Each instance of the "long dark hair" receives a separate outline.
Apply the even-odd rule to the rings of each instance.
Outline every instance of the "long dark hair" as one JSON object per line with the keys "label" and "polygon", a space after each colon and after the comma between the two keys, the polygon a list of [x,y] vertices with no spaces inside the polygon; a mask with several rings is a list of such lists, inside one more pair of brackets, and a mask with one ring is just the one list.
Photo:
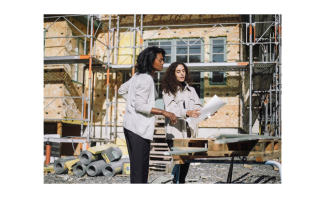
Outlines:
{"label": "long dark hair", "polygon": [[177,79],[175,73],[176,67],[181,64],[182,66],[183,64],[186,73],[185,80],[184,80],[187,84],[192,85],[193,79],[189,71],[187,66],[182,62],[174,62],[168,67],[166,72],[163,77],[161,85],[161,90],[165,93],[172,94],[175,96],[178,89],[178,87],[182,87],[182,85]]}
{"label": "long dark hair", "polygon": [[138,55],[136,68],[139,73],[151,73],[153,69],[154,71],[153,64],[157,56],[157,54],[161,53],[164,58],[165,56],[165,50],[160,48],[153,46],[145,49]]}

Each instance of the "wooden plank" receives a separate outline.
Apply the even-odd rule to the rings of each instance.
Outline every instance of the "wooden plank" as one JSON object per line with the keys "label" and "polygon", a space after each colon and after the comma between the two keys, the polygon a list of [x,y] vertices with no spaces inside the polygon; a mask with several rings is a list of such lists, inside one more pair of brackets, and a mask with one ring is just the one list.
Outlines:
{"label": "wooden plank", "polygon": [[260,157],[256,157],[255,160],[257,162],[264,162],[270,160],[274,160],[272,159],[279,158],[280,157],[280,153],[277,153],[277,154],[266,156]]}
{"label": "wooden plank", "polygon": [[159,135],[165,135],[165,131],[159,130],[155,130],[154,134]]}
{"label": "wooden plank", "polygon": [[107,149],[108,148],[113,147],[117,147],[117,145],[113,144],[104,144],[102,145],[101,145],[93,147],[89,147],[87,150],[93,154],[98,154]]}
{"label": "wooden plank", "polygon": [[168,148],[164,147],[154,147],[152,148],[156,151],[162,150],[163,151],[169,151],[169,148],[167,147]]}
{"label": "wooden plank", "polygon": [[274,149],[274,140],[266,140],[266,144],[265,151],[273,151]]}
{"label": "wooden plank", "polygon": [[201,149],[205,147],[177,147],[177,150],[180,151],[186,150],[197,149]]}
{"label": "wooden plank", "polygon": [[150,155],[150,157],[158,158],[171,159],[171,156],[159,155]]}
{"label": "wooden plank", "polygon": [[152,146],[168,146],[167,143],[151,143]]}
{"label": "wooden plank", "polygon": [[67,169],[71,170],[73,165],[74,165],[78,162],[80,161],[78,157],[77,159],[66,162],[65,165],[69,168]]}
{"label": "wooden plank", "polygon": [[167,136],[163,135],[153,135],[153,138],[165,138]]}
{"label": "wooden plank", "polygon": [[184,140],[189,141],[207,141],[212,140],[210,141],[215,140],[217,139],[215,138],[183,138],[185,139],[181,138],[173,138],[174,141],[180,141]]}
{"label": "wooden plank", "polygon": [[250,151],[207,151],[208,156],[248,156],[257,157],[261,157],[265,155],[270,155],[273,153],[271,152],[266,152]]}
{"label": "wooden plank", "polygon": [[203,156],[201,155],[187,156],[174,155],[172,156],[174,164],[183,164],[186,162],[184,161],[190,159],[205,158],[215,158],[215,156]]}
{"label": "wooden plank", "polygon": [[274,145],[275,143],[274,147],[274,151],[279,150],[281,150],[281,140],[279,140],[275,141]]}
{"label": "wooden plank", "polygon": [[149,164],[169,164],[172,162],[170,161],[161,161],[155,160],[151,160],[150,159]]}
{"label": "wooden plank", "polygon": [[162,156],[164,152],[162,151],[151,151],[150,154],[162,154]]}
{"label": "wooden plank", "polygon": [[54,171],[54,165],[49,165],[44,167],[44,172],[47,172]]}

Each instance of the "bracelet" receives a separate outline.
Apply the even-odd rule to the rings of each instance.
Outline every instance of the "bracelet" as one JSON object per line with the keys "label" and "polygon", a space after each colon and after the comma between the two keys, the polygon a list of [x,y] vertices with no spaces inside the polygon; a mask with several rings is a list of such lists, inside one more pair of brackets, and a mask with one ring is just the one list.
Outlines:
{"label": "bracelet", "polygon": [[162,112],[160,108],[159,115],[161,115],[161,111]]}

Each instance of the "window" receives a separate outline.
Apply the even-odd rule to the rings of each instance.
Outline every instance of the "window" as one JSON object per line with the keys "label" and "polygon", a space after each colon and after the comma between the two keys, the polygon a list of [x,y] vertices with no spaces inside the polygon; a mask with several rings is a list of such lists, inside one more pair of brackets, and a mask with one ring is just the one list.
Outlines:
{"label": "window", "polygon": [[[212,38],[210,39],[210,43],[212,44],[210,48],[210,58],[211,62],[226,62],[226,54],[227,48],[225,44],[226,44],[226,38],[224,37],[220,37],[218,38]],[[209,84],[212,85],[226,85],[227,81],[227,79],[226,72],[210,72],[209,75]]]}
{"label": "window", "polygon": [[[72,49],[69,54],[70,55],[80,55],[84,54],[84,40],[81,38],[71,38],[71,43]],[[81,83],[82,81],[83,64],[70,64],[71,68],[71,78],[73,82]]]}
{"label": "window", "polygon": [[200,47],[201,41],[196,41],[198,42],[193,41],[189,41],[189,44],[194,44],[194,43],[196,44],[192,46],[186,45],[188,44],[183,41],[177,41],[176,44],[176,61],[178,61],[188,63],[197,63],[201,62],[201,45]]}
{"label": "window", "polygon": [[165,55],[165,61],[163,62],[167,63],[171,63],[171,57],[172,53],[171,52],[171,47],[172,49],[171,44],[173,42],[169,41],[157,41],[153,42],[148,42],[148,46],[154,46],[159,47],[165,50],[166,54]]}
{"label": "window", "polygon": [[[191,72],[191,76],[193,77],[193,82],[192,86],[195,90],[199,97],[199,98],[203,98],[204,86],[204,72]],[[204,103],[201,100],[202,104]]]}
{"label": "window", "polygon": [[[162,48],[166,51],[165,59],[165,63],[170,63],[178,61],[186,63],[198,63],[203,62],[204,58],[203,59],[204,47],[202,44],[204,43],[203,39],[198,40],[198,38],[195,38],[191,39],[187,39],[179,40],[181,39],[165,40],[155,40],[147,41],[146,44],[148,46],[156,46]],[[186,43],[193,44],[195,45],[191,46],[190,46]]]}

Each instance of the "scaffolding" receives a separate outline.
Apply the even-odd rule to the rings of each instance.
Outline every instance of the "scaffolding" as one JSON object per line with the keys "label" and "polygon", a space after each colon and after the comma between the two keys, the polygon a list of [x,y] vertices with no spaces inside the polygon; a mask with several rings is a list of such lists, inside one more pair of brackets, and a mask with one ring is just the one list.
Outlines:
{"label": "scaffolding", "polygon": [[[82,100],[82,107],[86,107],[88,101],[88,116],[85,115],[86,109],[82,108],[82,116],[78,119],[69,119],[72,120],[81,120],[81,138],[83,135],[83,128],[84,122],[87,122],[87,139],[84,141],[89,145],[90,141],[100,141],[105,142],[112,141],[111,134],[112,125],[114,128],[114,138],[116,141],[117,131],[117,102],[117,75],[115,75],[114,100],[109,103],[109,75],[112,71],[116,74],[119,72],[130,72],[135,73],[135,58],[137,48],[141,52],[146,46],[143,44],[164,28],[172,33],[187,44],[183,46],[205,46],[214,44],[196,44],[201,37],[191,44],[171,30],[170,27],[176,28],[185,27],[212,26],[206,34],[215,27],[221,27],[238,39],[238,43],[223,43],[224,46],[232,45],[245,46],[249,46],[249,62],[223,62],[201,63],[187,63],[189,70],[202,72],[209,71],[237,71],[248,72],[249,76],[249,111],[248,134],[252,134],[253,109],[252,104],[252,98],[253,94],[260,94],[260,95],[266,105],[270,100],[270,119],[268,115],[268,105],[265,106],[265,116],[264,120],[265,126],[264,132],[269,131],[266,127],[267,123],[270,122],[270,127],[275,130],[274,136],[281,137],[282,131],[282,69],[282,37],[281,28],[282,16],[278,14],[274,14],[274,21],[259,21],[253,22],[251,13],[249,16],[249,22],[202,24],[195,24],[152,26],[143,26],[143,20],[144,16],[141,13],[140,22],[140,26],[137,26],[136,14],[134,14],[133,26],[129,27],[120,27],[120,15],[116,15],[116,26],[112,28],[112,15],[109,14],[108,25],[96,16],[92,14],[87,15],[87,33],[85,34],[70,22],[66,17],[77,17],[82,15],[72,15],[44,17],[45,18],[57,18],[54,22],[44,30],[44,39],[61,38],[84,38],[84,55],[46,57],[44,52],[44,64],[71,64],[78,63],[84,64],[83,74],[82,97],[74,97]],[[92,131],[93,119],[93,111],[91,101],[93,101],[94,72],[107,73],[106,90],[105,139],[89,138]],[[60,19],[64,19],[82,34],[79,36],[57,37],[45,37],[45,32]],[[272,75],[273,81],[268,90],[253,90],[252,77],[266,71]],[[122,48],[128,48],[133,49],[132,64],[118,64],[118,50]],[[240,24],[246,33],[244,39],[239,38],[229,30],[226,25]],[[97,42],[105,46],[107,55],[107,61],[105,62],[95,57],[95,52]],[[133,33],[133,42],[128,46],[119,46],[119,43],[128,31]],[[253,46],[259,46],[262,52],[262,60],[258,61],[253,61]],[[259,38],[255,38],[256,27],[262,24],[267,25],[267,28]],[[143,32],[147,29],[157,29],[150,37],[143,42]],[[108,34],[106,43],[102,42],[95,36],[98,31]],[[84,96],[84,90],[85,72],[88,68],[88,96]],[[108,110],[110,106],[114,107],[114,115],[113,122],[108,122]],[[136,33],[138,32],[140,36],[140,45],[136,45]],[[273,36],[270,31],[269,37],[263,36],[273,27],[274,29]],[[120,39],[119,29],[127,29]],[[165,62],[163,72],[171,65]],[[86,53],[87,43],[88,38],[90,53]],[[108,141],[108,125],[110,125],[110,137]],[[111,55],[113,60],[114,64],[110,62]],[[275,107],[271,104],[275,100]],[[52,120],[45,118],[43,121]],[[66,119],[54,119],[57,120],[68,120]],[[97,29],[94,28],[97,23]],[[176,46],[174,45],[165,45],[168,46]],[[50,97],[56,99],[58,97]],[[60,97],[62,99],[68,97]],[[44,98],[49,100],[49,97]],[[115,30],[116,34],[114,39]]]}

